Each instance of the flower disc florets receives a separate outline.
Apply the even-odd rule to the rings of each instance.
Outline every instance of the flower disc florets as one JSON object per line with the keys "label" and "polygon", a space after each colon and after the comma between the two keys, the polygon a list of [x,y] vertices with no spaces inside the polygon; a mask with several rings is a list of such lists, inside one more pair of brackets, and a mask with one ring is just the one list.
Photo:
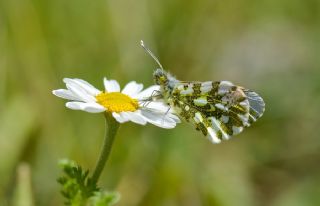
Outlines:
{"label": "flower disc florets", "polygon": [[134,99],[127,95],[119,92],[113,92],[109,93],[107,92],[103,92],[94,97],[97,99],[97,103],[101,104],[103,106],[110,112],[118,112],[116,113],[123,112],[132,112],[136,111],[139,107],[138,100]]}

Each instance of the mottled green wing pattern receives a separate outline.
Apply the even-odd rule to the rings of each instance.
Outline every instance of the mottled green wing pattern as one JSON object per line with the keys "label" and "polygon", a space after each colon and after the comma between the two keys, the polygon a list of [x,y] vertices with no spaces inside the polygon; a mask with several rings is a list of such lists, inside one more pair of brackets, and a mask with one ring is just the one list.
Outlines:
{"label": "mottled green wing pattern", "polygon": [[227,81],[209,82],[180,82],[175,85],[169,98],[168,101],[180,117],[191,123],[214,143],[219,143],[223,139],[227,140],[232,136],[240,133],[244,127],[248,127],[260,117],[262,116],[265,106],[263,99],[258,94],[254,92],[235,85]]}

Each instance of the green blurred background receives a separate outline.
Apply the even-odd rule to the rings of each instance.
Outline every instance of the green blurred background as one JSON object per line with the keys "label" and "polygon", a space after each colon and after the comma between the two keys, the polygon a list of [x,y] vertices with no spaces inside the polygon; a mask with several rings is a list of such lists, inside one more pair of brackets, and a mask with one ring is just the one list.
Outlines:
{"label": "green blurred background", "polygon": [[266,100],[266,114],[253,126],[230,141],[214,146],[190,125],[184,123],[171,130],[165,130],[151,125],[141,126],[131,123],[122,124],[109,159],[99,185],[105,189],[119,191],[122,196],[119,206],[172,206],[176,205],[235,206],[268,205],[277,206],[320,205],[320,142],[319,138],[320,70],[320,0],[233,0],[164,0],[160,1],[104,0],[89,1],[83,0],[2,0],[0,4],[0,197],[0,205],[10,205],[14,203],[18,188],[28,188],[28,171],[18,166],[25,161],[30,169],[33,200],[35,205],[57,206],[63,203],[56,180],[60,172],[56,161],[65,157],[75,160],[86,168],[93,168],[98,155],[104,132],[103,115],[68,110],[64,106],[64,101],[52,95],[51,90],[65,87],[61,78],[68,77],[82,78],[99,88],[103,88],[102,80],[104,76],[118,80],[122,86],[129,81],[135,80],[147,86],[153,84],[152,73],[157,66],[138,44],[142,38],[156,54],[165,68],[182,80],[228,80],[256,91]]}

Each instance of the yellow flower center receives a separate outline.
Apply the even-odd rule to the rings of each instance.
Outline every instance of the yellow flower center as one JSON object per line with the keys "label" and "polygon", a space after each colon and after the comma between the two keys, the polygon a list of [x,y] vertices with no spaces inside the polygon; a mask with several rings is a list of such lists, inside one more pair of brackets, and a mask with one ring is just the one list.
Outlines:
{"label": "yellow flower center", "polygon": [[98,103],[103,106],[110,112],[117,112],[117,113],[121,112],[130,111],[132,112],[137,110],[139,106],[138,101],[135,99],[133,99],[129,96],[125,94],[118,92],[109,92],[111,93],[105,92],[103,92],[95,96],[97,103]]}

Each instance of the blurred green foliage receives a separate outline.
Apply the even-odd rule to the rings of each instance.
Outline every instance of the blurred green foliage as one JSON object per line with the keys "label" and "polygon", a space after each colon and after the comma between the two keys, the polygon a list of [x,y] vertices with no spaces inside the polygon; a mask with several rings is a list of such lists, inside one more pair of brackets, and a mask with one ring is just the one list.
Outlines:
{"label": "blurred green foliage", "polygon": [[165,130],[149,125],[143,127],[130,123],[122,124],[111,155],[99,184],[109,190],[120,192],[122,197],[119,205],[131,206],[190,205],[216,206],[253,205],[291,206],[320,204],[320,141],[317,129],[320,121],[319,109],[320,99],[320,2],[316,0],[264,0],[260,1],[246,0],[231,1],[209,0],[167,0],[159,1],[99,0],[95,1],[77,0],[5,0],[0,3],[0,205],[11,205],[20,201],[14,200],[18,179],[15,170],[21,162],[27,162],[30,168],[33,201],[35,205],[55,206],[64,203],[56,179],[59,173],[57,160],[66,157],[77,161],[85,168],[93,168],[103,139],[104,125],[103,115],[94,115],[82,112],[69,110],[64,107],[64,101],[53,96],[51,90],[64,87],[62,78],[69,77],[83,78],[101,89],[103,76],[119,80],[123,86],[128,81],[135,80],[146,85],[152,85],[152,71],[156,66],[138,45],[141,38],[155,51],[165,68],[182,80],[229,80],[257,91],[266,100],[266,113],[257,123],[232,140],[218,145],[213,145],[188,124],[182,124],[171,130]]}

